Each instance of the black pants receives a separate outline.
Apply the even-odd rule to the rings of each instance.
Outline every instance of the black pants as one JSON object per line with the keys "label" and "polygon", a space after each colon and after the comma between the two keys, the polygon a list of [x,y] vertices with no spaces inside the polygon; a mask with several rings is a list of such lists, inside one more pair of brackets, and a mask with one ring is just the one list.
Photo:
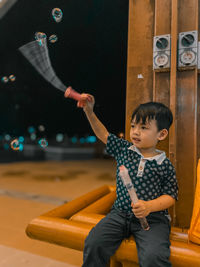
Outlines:
{"label": "black pants", "polygon": [[96,225],[90,232],[85,241],[85,244],[83,256],[83,263],[82,267],[105,267],[111,257],[115,252],[121,243],[123,239],[133,235],[137,248],[140,267],[170,267],[172,266],[169,260],[170,252],[170,243],[169,239],[170,231],[170,224],[167,217],[159,213],[151,213],[147,218],[151,230],[146,231],[141,228],[139,221],[133,214],[129,215],[112,208],[111,212]]}

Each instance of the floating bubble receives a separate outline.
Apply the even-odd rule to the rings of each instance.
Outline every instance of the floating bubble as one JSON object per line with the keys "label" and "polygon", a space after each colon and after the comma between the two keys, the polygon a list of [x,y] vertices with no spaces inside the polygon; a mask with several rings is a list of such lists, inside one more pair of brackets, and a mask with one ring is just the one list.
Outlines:
{"label": "floating bubble", "polygon": [[16,139],[12,140],[12,142],[10,144],[11,148],[16,151],[20,149],[20,143],[18,139]]}
{"label": "floating bubble", "polygon": [[49,41],[52,43],[55,43],[58,39],[58,37],[54,34],[49,37]]}
{"label": "floating bubble", "polygon": [[3,83],[7,83],[9,80],[7,76],[5,76],[1,78],[1,80]]}
{"label": "floating bubble", "polygon": [[14,75],[10,75],[9,78],[10,81],[13,82],[17,79],[16,78]]}
{"label": "floating bubble", "polygon": [[52,11],[52,15],[54,20],[58,23],[62,20],[63,14],[62,10],[58,8],[54,8]]}
{"label": "floating bubble", "polygon": [[48,141],[44,138],[43,138],[39,140],[38,143],[40,146],[40,147],[45,148],[48,146]]}
{"label": "floating bubble", "polygon": [[43,44],[44,44],[47,37],[45,33],[41,32],[36,32],[35,34],[35,38],[38,42],[41,47]]}

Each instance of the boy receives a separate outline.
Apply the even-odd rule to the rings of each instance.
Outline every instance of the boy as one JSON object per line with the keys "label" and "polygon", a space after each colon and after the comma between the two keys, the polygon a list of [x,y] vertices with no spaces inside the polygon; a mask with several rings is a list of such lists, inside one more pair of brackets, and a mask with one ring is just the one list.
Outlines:
{"label": "boy", "polygon": [[[151,102],[139,105],[133,112],[131,122],[130,137],[131,143],[114,135],[109,133],[102,123],[98,119],[93,111],[95,101],[93,96],[89,95],[91,98],[89,101],[85,100],[82,106],[85,113],[95,134],[106,146],[107,152],[115,158],[117,162],[117,171],[116,190],[117,198],[111,210],[90,232],[85,241],[85,243],[82,267],[105,267],[111,257],[116,251],[123,239],[133,235],[137,248],[140,267],[167,267],[172,266],[169,260],[170,252],[170,243],[169,239],[170,231],[170,218],[167,209],[174,204],[177,199],[178,189],[175,170],[168,158],[166,158],[165,152],[156,149],[157,142],[164,140],[167,137],[173,118],[171,111],[163,104],[156,102]],[[139,199],[139,200],[134,206],[131,202],[128,193],[119,176],[119,166],[123,165],[127,168]],[[146,217],[150,227],[148,231],[143,230],[138,219],[143,217]],[[79,102],[77,106],[81,106]]]}

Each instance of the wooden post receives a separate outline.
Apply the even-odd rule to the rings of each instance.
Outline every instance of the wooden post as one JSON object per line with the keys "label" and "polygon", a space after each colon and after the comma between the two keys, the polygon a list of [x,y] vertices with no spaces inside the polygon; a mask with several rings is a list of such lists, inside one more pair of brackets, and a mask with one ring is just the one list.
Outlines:
{"label": "wooden post", "polygon": [[[178,51],[177,42],[179,33],[184,32],[198,30],[199,26],[198,6],[199,0],[160,0],[150,1],[142,0],[138,1],[134,0],[130,0],[129,5],[128,55],[127,70],[127,85],[126,108],[126,138],[129,140],[130,120],[133,109],[140,103],[151,101],[158,101],[163,103],[170,107],[174,116],[174,122],[170,130],[169,138],[159,145],[159,149],[165,150],[176,169],[179,186],[179,200],[170,212],[173,218],[173,225],[188,228],[190,224],[196,180],[196,174],[197,160],[200,156],[200,109],[199,105],[200,101],[200,91],[198,87],[200,83],[197,67],[181,71],[177,68],[178,64],[177,61]],[[164,35],[171,34],[171,65],[169,70],[165,72],[157,72],[153,71],[153,37],[157,35]]]}

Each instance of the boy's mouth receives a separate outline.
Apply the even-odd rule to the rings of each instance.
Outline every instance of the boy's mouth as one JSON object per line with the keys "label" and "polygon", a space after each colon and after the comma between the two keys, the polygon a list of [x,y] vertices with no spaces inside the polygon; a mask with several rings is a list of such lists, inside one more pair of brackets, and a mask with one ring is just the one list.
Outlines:
{"label": "boy's mouth", "polygon": [[138,138],[135,138],[134,136],[133,141],[135,142],[139,142],[142,141]]}

